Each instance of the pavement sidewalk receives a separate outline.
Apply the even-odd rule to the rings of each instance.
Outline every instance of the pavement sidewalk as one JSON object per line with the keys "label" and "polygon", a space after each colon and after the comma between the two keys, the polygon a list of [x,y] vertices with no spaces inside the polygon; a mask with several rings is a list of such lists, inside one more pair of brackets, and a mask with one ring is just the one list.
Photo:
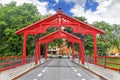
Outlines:
{"label": "pavement sidewalk", "polygon": [[80,64],[82,63],[78,61],[80,60],[76,59],[73,61],[78,64],[79,64],[84,67],[102,76],[109,80],[120,80],[120,73],[116,71],[111,70],[106,68],[101,67],[97,65],[92,64],[85,62],[85,64],[83,65]]}
{"label": "pavement sidewalk", "polygon": [[[33,62],[23,65],[20,66],[15,68],[11,69],[1,72],[0,73],[0,80],[11,80],[17,76],[29,70],[34,67],[35,67],[35,63]],[[46,60],[45,59],[41,59],[39,62],[39,64],[41,64],[45,62]]]}

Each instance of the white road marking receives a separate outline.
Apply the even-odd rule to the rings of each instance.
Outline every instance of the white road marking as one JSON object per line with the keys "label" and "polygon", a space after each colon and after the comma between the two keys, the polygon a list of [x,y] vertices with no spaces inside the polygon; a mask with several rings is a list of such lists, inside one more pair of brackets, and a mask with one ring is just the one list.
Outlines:
{"label": "white road marking", "polygon": [[72,66],[66,59],[65,60],[69,66]]}
{"label": "white road marking", "polygon": [[48,67],[45,67],[46,70]]}
{"label": "white road marking", "polygon": [[32,79],[35,80],[39,80],[37,79]]}
{"label": "white road marking", "polygon": [[55,61],[53,61],[47,66],[49,66]]}
{"label": "white road marking", "polygon": [[71,68],[74,69],[74,67]]}
{"label": "white road marking", "polygon": [[77,73],[78,76],[83,76],[79,73]]}
{"label": "white road marking", "polygon": [[40,73],[36,76],[40,77],[42,74],[43,73]]}
{"label": "white road marking", "polygon": [[83,80],[87,80],[85,79],[80,79]]}
{"label": "white road marking", "polygon": [[[69,64],[67,65],[72,66],[67,60],[64,60]],[[73,66],[72,69],[76,72],[77,72],[77,71]],[[83,76],[79,73],[77,73],[78,76]]]}
{"label": "white road marking", "polygon": [[[69,66],[72,66],[66,59],[65,60]],[[75,69],[73,66],[72,69]]]}
{"label": "white road marking", "polygon": [[75,72],[78,72],[76,71],[78,70],[74,69]]}
{"label": "white road marking", "polygon": [[45,72],[47,70],[42,70],[42,72]]}

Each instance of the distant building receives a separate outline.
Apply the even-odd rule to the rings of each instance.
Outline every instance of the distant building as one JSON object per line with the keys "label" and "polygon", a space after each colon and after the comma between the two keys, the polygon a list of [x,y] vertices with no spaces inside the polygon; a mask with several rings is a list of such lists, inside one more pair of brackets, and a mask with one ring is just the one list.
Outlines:
{"label": "distant building", "polygon": [[[67,43],[63,43],[59,48],[57,45],[53,47],[49,46],[48,51],[49,55],[69,55],[73,52],[72,51],[71,47],[69,47],[65,44]],[[75,51],[74,52],[75,55],[80,53]]]}
{"label": "distant building", "polygon": [[59,48],[56,46],[53,47],[49,46],[48,51],[49,55],[59,55]]}

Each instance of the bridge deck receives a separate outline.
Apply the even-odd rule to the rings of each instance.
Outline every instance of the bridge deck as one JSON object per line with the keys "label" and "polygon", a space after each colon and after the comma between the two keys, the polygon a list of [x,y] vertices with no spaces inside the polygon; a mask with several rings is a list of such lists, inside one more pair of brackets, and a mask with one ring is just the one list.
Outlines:
{"label": "bridge deck", "polygon": [[33,70],[17,79],[18,80],[100,80],[99,77],[98,77],[92,73],[75,64],[73,63],[68,59],[52,59],[50,60],[44,64]]}

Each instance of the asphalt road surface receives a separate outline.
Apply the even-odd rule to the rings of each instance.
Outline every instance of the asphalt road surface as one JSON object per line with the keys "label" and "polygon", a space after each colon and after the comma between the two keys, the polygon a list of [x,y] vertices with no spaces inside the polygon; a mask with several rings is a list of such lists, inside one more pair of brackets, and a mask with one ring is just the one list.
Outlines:
{"label": "asphalt road surface", "polygon": [[73,63],[68,59],[52,59],[42,65],[33,70],[17,79],[18,80],[100,80],[100,78],[88,71],[77,65]]}

